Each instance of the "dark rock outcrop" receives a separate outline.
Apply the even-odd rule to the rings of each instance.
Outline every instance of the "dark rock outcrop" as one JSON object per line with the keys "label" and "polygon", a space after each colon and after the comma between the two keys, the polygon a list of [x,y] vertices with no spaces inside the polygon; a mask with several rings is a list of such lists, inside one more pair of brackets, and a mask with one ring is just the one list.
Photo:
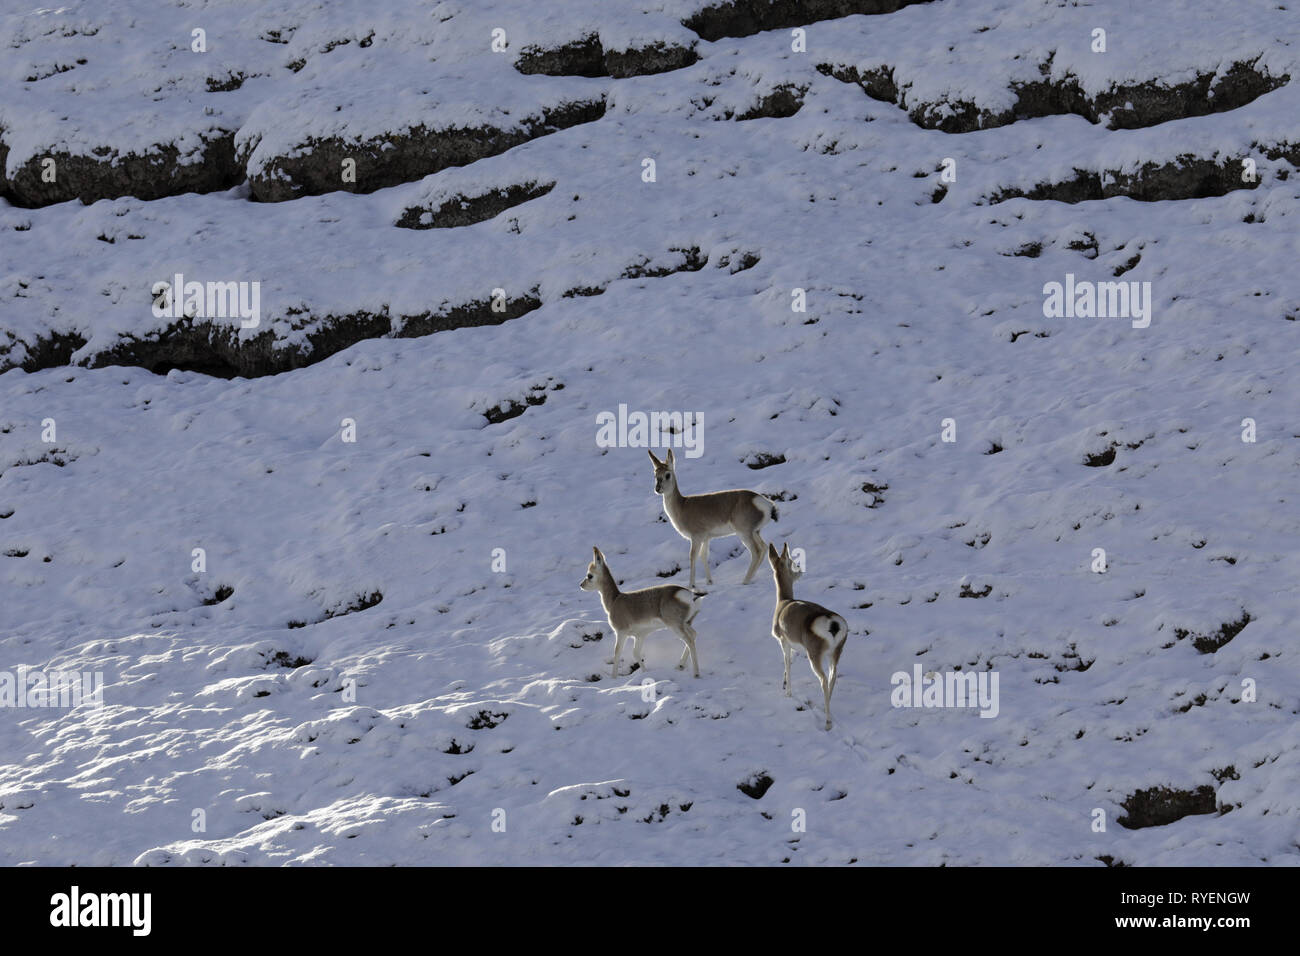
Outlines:
{"label": "dark rock outcrop", "polygon": [[1168,200],[1204,198],[1224,195],[1232,190],[1257,188],[1260,180],[1243,181],[1241,159],[1215,160],[1187,154],[1165,163],[1147,162],[1134,173],[1075,169],[1075,175],[1062,181],[1041,183],[1029,189],[1006,188],[989,197],[988,202],[995,204],[1014,197],[1075,203],[1123,196],[1145,202]]}
{"label": "dark rock outcrop", "polygon": [[1128,829],[1136,829],[1166,825],[1190,815],[1215,813],[1216,807],[1216,794],[1214,788],[1208,785],[1202,785],[1191,791],[1159,787],[1138,791],[1126,798],[1121,805],[1128,814],[1118,818],[1116,822]]}
{"label": "dark rock outcrop", "polygon": [[[119,153],[106,147],[99,147],[90,155],[61,152],[33,155],[8,177],[7,188],[14,205],[33,208],[79,199],[87,205],[101,199],[113,199],[129,196],[149,200],[191,192],[213,192],[232,188],[244,180],[243,167],[235,160],[234,131],[213,130],[203,135],[202,155],[194,161],[185,161],[174,143],[157,144],[143,153]],[[54,181],[46,183],[43,179],[47,159],[54,159]],[[0,148],[0,160],[8,152]]]}
{"label": "dark rock outcrop", "polygon": [[[1169,85],[1155,79],[1133,84],[1118,84],[1096,95],[1086,94],[1074,76],[1011,84],[1017,102],[1000,113],[980,108],[971,100],[955,100],[908,102],[906,83],[900,84],[892,68],[883,64],[870,70],[847,64],[821,63],[817,70],[842,81],[859,85],[870,97],[901,107],[916,125],[949,133],[962,133],[1008,125],[1020,120],[1051,115],[1075,114],[1114,130],[1144,128],[1177,119],[1236,109],[1289,82],[1290,75],[1274,76],[1258,68],[1255,61],[1238,61],[1222,73],[1200,73],[1184,83]],[[1039,66],[1044,75],[1050,68],[1050,62]]]}
{"label": "dark rock outcrop", "polygon": [[714,41],[727,37],[745,37],[762,31],[807,25],[811,22],[860,14],[881,14],[894,12],[905,6],[928,0],[725,0],[704,7],[682,22],[705,40]]}
{"label": "dark rock outcrop", "polygon": [[[432,129],[420,125],[360,141],[340,138],[310,139],[299,149],[272,158],[249,180],[254,200],[276,202],[341,190],[364,193],[420,179],[448,167],[465,165],[498,154],[523,143],[566,128],[598,120],[606,111],[603,96],[566,103],[531,114],[513,128],[479,127]],[[343,183],[341,172],[345,158],[356,161],[356,183]]]}
{"label": "dark rock outcrop", "polygon": [[624,50],[605,50],[597,33],[591,33],[556,47],[526,46],[514,66],[520,73],[556,76],[571,76],[624,78],[668,72],[692,65],[699,58],[694,45],[683,46],[657,41],[644,47]]}
{"label": "dark rock outcrop", "polygon": [[554,181],[542,183],[530,181],[504,187],[484,193],[456,195],[444,201],[435,208],[428,206],[414,206],[406,208],[396,223],[399,227],[421,230],[425,229],[461,227],[488,220],[511,208],[549,193],[555,185]]}
{"label": "dark rock outcrop", "polygon": [[[438,313],[425,313],[393,319],[387,313],[362,311],[341,316],[325,315],[306,334],[306,343],[284,345],[270,328],[241,339],[237,325],[185,318],[142,338],[125,337],[113,347],[90,357],[89,367],[120,365],[138,366],[160,374],[176,368],[221,377],[260,377],[312,365],[360,341],[391,335],[395,337],[417,337],[455,328],[498,324],[523,315],[543,304],[534,292],[505,302],[503,311],[494,311],[490,300],[465,303]],[[295,317],[301,326],[303,316]]]}

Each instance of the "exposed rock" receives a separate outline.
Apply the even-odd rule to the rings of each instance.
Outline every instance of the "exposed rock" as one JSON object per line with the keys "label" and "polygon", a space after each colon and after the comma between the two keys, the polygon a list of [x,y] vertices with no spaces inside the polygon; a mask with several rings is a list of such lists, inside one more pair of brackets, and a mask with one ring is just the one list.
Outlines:
{"label": "exposed rock", "polygon": [[784,82],[762,96],[754,107],[736,116],[737,120],[742,121],[760,118],[786,118],[794,115],[802,108],[808,87]]}
{"label": "exposed rock", "polygon": [[829,63],[821,63],[815,68],[821,73],[832,77],[842,82],[859,85],[869,97],[880,101],[901,106],[901,99],[899,89],[895,81],[893,68],[883,64],[875,68],[863,69],[852,65]]}
{"label": "exposed rock", "polygon": [[605,50],[604,55],[604,64],[609,76],[617,78],[663,73],[689,66],[699,60],[695,45],[679,46],[657,41],[645,47],[622,50]]}
{"label": "exposed rock", "polygon": [[394,337],[417,337],[457,328],[499,324],[521,316],[540,307],[543,303],[534,289],[519,298],[505,300],[503,311],[493,311],[491,300],[481,300],[456,306],[443,313],[427,313],[401,318],[400,327],[394,329]]}
{"label": "exposed rock", "polygon": [[[230,189],[244,179],[243,167],[235,160],[233,131],[214,130],[203,135],[202,155],[187,162],[173,143],[156,144],[146,152],[121,154],[105,147],[98,148],[95,155],[76,155],[62,152],[34,155],[16,169],[7,182],[14,205],[33,208],[79,199],[85,204],[128,196],[149,200],[191,192],[211,192]],[[44,161],[48,158],[55,160],[55,182],[43,182]]]}
{"label": "exposed rock", "polygon": [[572,76],[597,77],[609,75],[604,62],[603,50],[598,34],[591,33],[556,47],[548,48],[532,45],[524,47],[514,65],[519,72],[525,74],[541,74],[553,76]]}
{"label": "exposed rock", "polygon": [[[533,293],[506,302],[503,311],[493,311],[491,300],[466,303],[438,314],[426,313],[392,319],[385,313],[358,312],[342,316],[326,315],[305,333],[306,343],[283,344],[270,329],[241,339],[238,326],[202,320],[182,319],[144,338],[124,338],[112,348],[93,355],[88,362],[91,368],[118,365],[139,366],[158,373],[179,369],[228,378],[236,376],[255,377],[274,374],[314,364],[360,341],[384,336],[415,337],[461,327],[498,324],[529,312],[543,304]],[[48,352],[44,357],[65,359],[48,364],[65,364],[67,354]]]}
{"label": "exposed rock", "polygon": [[681,248],[673,247],[668,251],[682,254],[683,260],[680,264],[673,266],[661,266],[651,267],[648,260],[628,267],[622,274],[623,278],[661,277],[684,271],[694,272],[703,268],[707,263],[708,259],[698,247]]}
{"label": "exposed rock", "polygon": [[545,404],[547,397],[544,386],[537,386],[523,396],[523,402],[512,398],[503,400],[483,413],[489,424],[498,424],[520,416],[529,408]]}
{"label": "exposed rock", "polygon": [[[75,333],[54,333],[40,337],[31,342],[11,343],[0,352],[0,372],[19,366],[30,373],[41,369],[66,365],[70,364],[72,354],[85,345],[87,340]],[[9,359],[15,345],[20,345],[25,348],[25,358],[20,362],[15,362]]]}
{"label": "exposed rock", "polygon": [[694,45],[683,46],[657,41],[644,47],[621,50],[605,50],[598,34],[591,33],[556,47],[546,48],[534,45],[525,47],[514,66],[520,73],[562,76],[603,77],[623,78],[667,72],[692,65],[699,58]]}
{"label": "exposed rock", "polygon": [[1175,629],[1175,635],[1178,640],[1183,640],[1191,636],[1193,645],[1198,652],[1204,654],[1215,653],[1239,634],[1252,619],[1250,614],[1243,610],[1240,617],[1234,621],[1226,622],[1215,632],[1208,634],[1197,634],[1181,628]]}
{"label": "exposed rock", "polygon": [[703,8],[682,22],[706,40],[713,41],[726,37],[745,37],[762,31],[806,25],[814,21],[837,18],[857,14],[877,14],[890,13],[909,5],[928,0],[726,0]]}
{"label": "exposed rock", "polygon": [[1121,804],[1127,812],[1126,816],[1119,817],[1116,822],[1128,829],[1136,829],[1166,825],[1189,815],[1214,813],[1216,809],[1216,796],[1214,788],[1203,784],[1194,791],[1178,790],[1165,787],[1157,787],[1139,791],[1127,797]]}
{"label": "exposed rock", "polygon": [[752,470],[758,470],[784,463],[787,460],[783,454],[772,454],[764,452],[758,452],[748,456],[742,461]]}
{"label": "exposed rock", "polygon": [[737,789],[751,798],[757,800],[761,799],[773,784],[774,780],[767,771],[756,771],[737,784]]}
{"label": "exposed rock", "polygon": [[[1017,101],[1007,110],[993,113],[970,100],[908,102],[908,84],[899,84],[892,68],[882,65],[868,69],[846,64],[822,63],[817,70],[842,81],[859,85],[872,98],[891,103],[905,110],[914,124],[950,133],[961,133],[1007,125],[1023,119],[1053,115],[1075,114],[1112,129],[1138,129],[1173,120],[1235,109],[1289,82],[1289,74],[1278,77],[1258,69],[1255,61],[1238,61],[1223,73],[1201,73],[1184,83],[1169,85],[1155,79],[1133,84],[1118,84],[1096,95],[1086,94],[1074,76],[1011,84]],[[1050,69],[1050,62],[1039,66],[1044,73]]]}
{"label": "exposed rock", "polygon": [[1108,466],[1114,462],[1116,457],[1116,446],[1112,444],[1099,453],[1086,453],[1083,463],[1089,467],[1104,467]]}
{"label": "exposed rock", "polygon": [[1141,201],[1157,201],[1221,196],[1233,190],[1257,188],[1261,180],[1243,181],[1241,159],[1220,161],[1186,154],[1166,163],[1147,162],[1133,174],[1110,171],[1098,172],[1076,168],[1074,177],[1055,183],[1041,183],[1029,189],[1007,188],[988,198],[994,204],[1018,197],[1072,203],[1123,196]]}
{"label": "exposed rock", "polygon": [[[276,202],[343,189],[364,193],[420,179],[450,166],[461,166],[498,154],[527,141],[564,129],[599,119],[605,112],[604,97],[569,102],[525,117],[516,127],[505,129],[484,126],[465,128],[430,129],[422,125],[356,142],[337,137],[309,140],[288,154],[273,157],[249,179],[253,198],[259,201]],[[357,162],[357,183],[343,183],[341,177],[342,160],[351,158]],[[244,148],[251,153],[255,142]]]}
{"label": "exposed rock", "polygon": [[488,220],[508,209],[547,194],[555,185],[554,181],[543,183],[529,181],[474,195],[459,194],[444,201],[436,208],[414,206],[406,208],[396,224],[400,227],[420,230],[424,229],[460,227]]}
{"label": "exposed rock", "polygon": [[248,78],[243,72],[233,71],[222,77],[209,77],[205,80],[207,92],[231,92],[239,89]]}
{"label": "exposed rock", "polygon": [[[362,340],[389,336],[397,338],[418,337],[458,328],[498,324],[520,317],[544,304],[536,287],[494,307],[492,298],[461,303],[438,312],[390,316],[387,311],[318,316],[293,309],[286,317],[294,330],[302,330],[303,341],[286,342],[275,328],[275,318],[255,334],[241,336],[238,324],[201,318],[182,318],[142,336],[123,335],[114,345],[89,357],[84,364],[94,368],[117,365],[136,366],[161,374],[178,369],[226,378],[268,376],[314,364]],[[87,343],[75,333],[57,333],[29,342],[11,343],[0,350],[0,373],[19,365],[29,371],[69,364],[73,353]],[[703,269],[709,257],[694,246],[668,248],[669,257],[644,256],[624,270],[620,278],[654,278]],[[601,294],[605,285],[570,290],[564,296]],[[8,358],[20,346],[27,350],[21,362]],[[745,254],[744,259],[756,263],[758,257]]]}

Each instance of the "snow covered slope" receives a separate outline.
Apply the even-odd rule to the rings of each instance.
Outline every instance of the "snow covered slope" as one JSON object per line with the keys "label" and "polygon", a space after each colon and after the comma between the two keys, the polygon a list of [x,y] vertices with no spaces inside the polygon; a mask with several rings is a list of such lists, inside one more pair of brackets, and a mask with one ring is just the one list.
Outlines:
{"label": "snow covered slope", "polygon": [[[1297,385],[1300,302],[1300,23],[1278,4],[1243,2],[1212,36],[1181,2],[1122,3],[625,0],[584,4],[308,2],[131,3],[3,12],[0,91],[0,701],[6,672],[103,672],[103,706],[0,709],[0,862],[54,864],[827,863],[831,864],[1300,864],[1300,664],[1291,639],[1300,605]],[[764,537],[807,552],[796,595],[833,607],[850,622],[830,733],[821,730],[821,695],[802,660],[784,698],[769,569],[741,587],[747,557],[737,538],[720,539],[698,619],[701,679],[674,669],[680,647],[666,631],[648,639],[645,671],[610,678],[613,638],[595,595],[577,589],[595,544],[627,587],[686,581],[687,545],[664,520],[644,449],[599,445],[597,415],[620,409],[699,413],[703,456],[678,460],[685,493],[747,486],[781,503]],[[893,674],[995,672],[998,711],[895,707]],[[156,287],[186,280],[259,283],[258,320],[155,308]],[[1129,315],[1049,314],[1049,284],[1134,294]]]}

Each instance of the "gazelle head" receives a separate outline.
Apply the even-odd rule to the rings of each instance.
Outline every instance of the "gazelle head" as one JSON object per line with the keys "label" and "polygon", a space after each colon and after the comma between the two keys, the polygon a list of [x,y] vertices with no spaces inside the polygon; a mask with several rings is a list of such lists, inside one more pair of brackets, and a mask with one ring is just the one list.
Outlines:
{"label": "gazelle head", "polygon": [[788,543],[783,544],[782,551],[778,554],[773,544],[769,543],[768,548],[768,559],[773,571],[778,590],[787,591],[792,587],[795,580],[802,576],[803,572],[795,567],[790,557]]}
{"label": "gazelle head", "polygon": [[662,462],[654,456],[653,452],[647,449],[653,465],[655,484],[655,493],[662,495],[666,494],[675,487],[675,461],[673,451],[670,447],[665,458]]}
{"label": "gazelle head", "polygon": [[580,583],[579,587],[584,590],[599,590],[599,578],[604,574],[608,574],[608,569],[603,555],[597,547],[593,546],[593,558],[588,567],[586,576]]}

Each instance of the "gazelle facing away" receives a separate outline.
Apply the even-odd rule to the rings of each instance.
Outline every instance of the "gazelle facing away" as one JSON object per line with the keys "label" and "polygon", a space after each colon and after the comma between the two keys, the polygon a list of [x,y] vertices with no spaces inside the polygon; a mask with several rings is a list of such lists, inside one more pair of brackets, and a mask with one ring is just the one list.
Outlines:
{"label": "gazelle facing away", "polygon": [[773,569],[777,595],[771,635],[781,643],[784,655],[784,673],[783,686],[786,696],[790,696],[790,668],[793,646],[798,645],[805,649],[812,669],[824,692],[827,731],[831,729],[830,699],[836,683],[838,662],[848,635],[847,623],[843,617],[818,604],[793,599],[793,582],[803,573],[794,569],[786,544],[779,556],[774,546],[768,545],[768,559]]}
{"label": "gazelle facing away", "polygon": [[662,495],[665,513],[678,533],[690,542],[690,588],[695,589],[696,554],[701,555],[708,583],[713,584],[708,559],[710,539],[737,534],[751,554],[751,563],[742,583],[749,584],[762,559],[765,544],[757,532],[768,520],[777,520],[778,514],[774,503],[764,496],[748,490],[732,490],[688,496],[682,494],[677,484],[673,451],[669,449],[663,462],[647,449],[654,466],[655,492]]}
{"label": "gazelle facing away", "polygon": [[685,647],[677,668],[683,668],[689,654],[697,679],[699,672],[695,641],[696,633],[690,623],[698,612],[698,597],[691,590],[675,585],[662,585],[621,593],[601,551],[593,546],[593,557],[586,576],[580,584],[581,589],[598,591],[610,625],[616,636],[612,676],[617,677],[621,651],[626,639],[633,638],[635,661],[643,667],[643,641],[646,636],[663,628],[671,629],[680,637]]}

